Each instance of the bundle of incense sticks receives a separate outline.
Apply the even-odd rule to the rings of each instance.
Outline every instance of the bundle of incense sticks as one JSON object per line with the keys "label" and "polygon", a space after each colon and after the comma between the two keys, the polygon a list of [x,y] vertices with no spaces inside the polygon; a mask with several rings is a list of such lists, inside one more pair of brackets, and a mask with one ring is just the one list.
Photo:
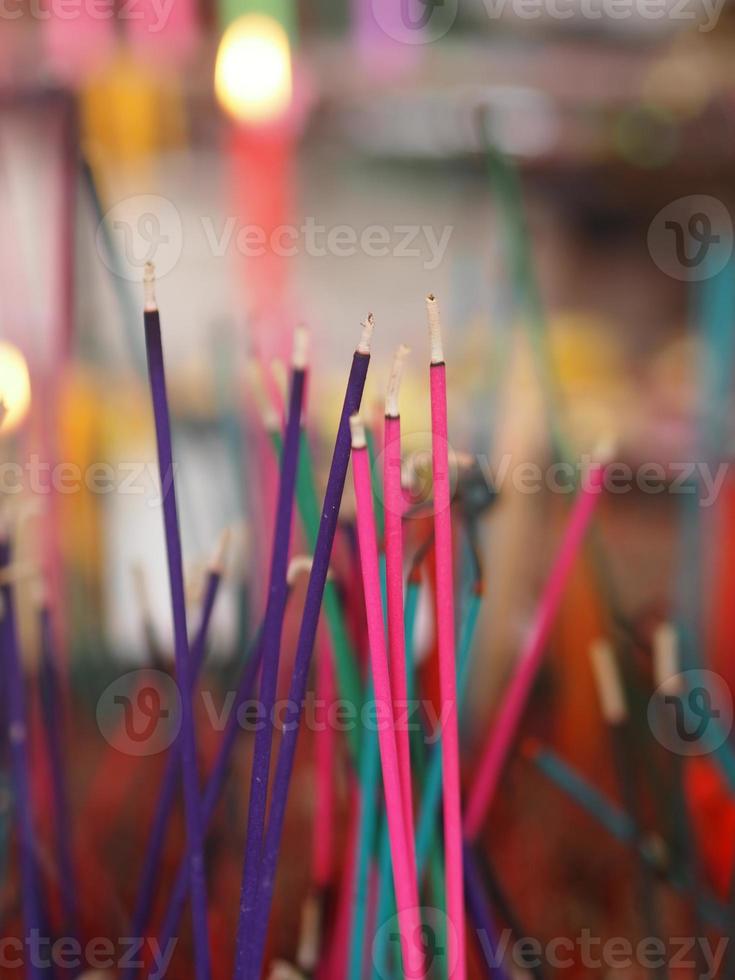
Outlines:
{"label": "bundle of incense sticks", "polygon": [[[145,268],[144,337],[160,481],[173,661],[156,635],[145,569],[136,569],[135,579],[148,659],[159,675],[154,686],[143,680],[114,702],[123,712],[81,803],[71,788],[69,742],[79,747],[82,710],[69,714],[69,691],[54,644],[53,607],[42,588],[36,603],[41,652],[38,677],[27,676],[17,609],[30,572],[16,558],[13,524],[0,529],[0,654],[3,663],[2,720],[7,777],[1,784],[12,806],[0,808],[0,865],[5,885],[17,880],[17,906],[0,906],[8,937],[48,936],[86,950],[78,968],[113,970],[125,980],[234,977],[238,980],[376,980],[515,976],[520,966],[534,977],[549,976],[543,964],[512,958],[504,934],[519,941],[546,931],[524,889],[506,886],[507,812],[517,818],[515,789],[504,778],[519,757],[533,762],[517,769],[535,793],[547,792],[592,819],[591,849],[607,837],[632,855],[630,882],[639,929],[658,944],[666,938],[664,888],[683,900],[693,929],[719,931],[732,919],[732,903],[708,882],[696,836],[697,809],[686,761],[678,758],[661,775],[634,715],[646,695],[659,722],[670,701],[687,697],[676,626],[660,622],[647,643],[653,671],[606,639],[593,643],[589,665],[596,682],[612,760],[608,782],[581,772],[537,731],[554,717],[553,693],[541,718],[535,708],[536,680],[555,663],[553,629],[593,517],[598,516],[610,450],[599,448],[581,479],[535,609],[491,719],[483,719],[480,752],[460,738],[486,588],[479,520],[495,497],[495,487],[468,487],[478,476],[471,459],[450,451],[449,376],[437,299],[427,296],[426,414],[431,426],[431,505],[415,512],[401,424],[400,385],[409,349],[398,347],[387,382],[383,425],[375,432],[361,411],[376,323],[370,314],[358,330],[323,492],[306,407],[306,385],[320,385],[304,327],[295,328],[286,395],[253,367],[247,380],[272,452],[276,491],[273,532],[261,561],[267,585],[245,644],[226,662],[229,711],[215,728],[200,705],[211,704],[224,670],[208,656],[216,608],[228,579],[226,555],[234,550],[228,528],[215,548],[193,618],[187,597],[177,499],[174,433],[164,366],[164,331],[155,296],[154,269]],[[172,679],[178,696],[178,728],[156,770],[143,758],[121,758],[128,711],[138,707],[148,719]],[[89,962],[89,939],[105,935],[113,920],[121,934],[137,938],[139,955]],[[135,805],[136,847],[125,850],[125,883],[113,865],[125,810]],[[39,978],[56,974],[35,955],[19,962],[18,975]],[[732,773],[732,749],[716,746],[716,779]],[[79,846],[95,822],[97,850],[89,860]],[[42,725],[34,736],[36,693],[28,680],[37,682]],[[539,837],[553,836],[552,822],[537,824]],[[254,708],[257,725],[242,724]],[[665,823],[673,805],[680,819]]]}

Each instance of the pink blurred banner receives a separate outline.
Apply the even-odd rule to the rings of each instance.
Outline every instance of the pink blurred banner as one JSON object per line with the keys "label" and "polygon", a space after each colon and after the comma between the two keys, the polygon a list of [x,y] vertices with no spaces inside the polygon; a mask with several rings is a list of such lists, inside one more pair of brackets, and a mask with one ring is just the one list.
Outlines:
{"label": "pink blurred banner", "polygon": [[136,0],[135,9],[135,17],[125,20],[123,25],[133,47],[147,51],[155,47],[156,59],[171,62],[175,62],[186,59],[195,49],[200,36],[200,30],[195,0]]}
{"label": "pink blurred banner", "polygon": [[105,64],[115,49],[115,0],[83,0],[67,9],[57,0],[48,0],[47,18],[41,22],[44,49],[54,76],[64,82],[76,83],[82,81]]}

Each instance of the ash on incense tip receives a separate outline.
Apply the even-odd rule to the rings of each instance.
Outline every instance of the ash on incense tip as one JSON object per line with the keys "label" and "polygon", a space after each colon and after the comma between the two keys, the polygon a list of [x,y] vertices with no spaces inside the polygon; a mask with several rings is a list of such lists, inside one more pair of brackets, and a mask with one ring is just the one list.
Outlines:
{"label": "ash on incense tip", "polygon": [[302,575],[310,575],[313,563],[313,557],[310,555],[297,555],[292,558],[289,564],[287,574],[287,582],[290,587],[294,585],[296,580]]}
{"label": "ash on incense tip", "polygon": [[444,355],[441,332],[441,323],[437,300],[434,294],[430,293],[426,298],[426,307],[430,344],[430,360],[432,365],[438,365],[444,363]]}
{"label": "ash on incense tip", "polygon": [[612,647],[608,641],[603,639],[599,639],[592,644],[590,651],[590,656],[598,692],[602,713],[607,723],[612,726],[621,725],[627,718],[628,714],[626,701],[619,670]]}
{"label": "ash on incense tip", "polygon": [[374,316],[370,312],[362,323],[362,330],[360,340],[357,348],[357,352],[362,354],[369,355],[371,350],[372,335],[374,328]]}
{"label": "ash on incense tip", "polygon": [[294,369],[302,371],[306,369],[308,365],[309,333],[308,329],[304,326],[297,326],[294,332],[292,355],[292,365]]}
{"label": "ash on incense tip", "polygon": [[365,428],[360,415],[355,414],[350,417],[351,444],[353,449],[365,449],[367,444]]}
{"label": "ash on incense tip", "polygon": [[400,415],[399,404],[399,397],[404,365],[406,358],[410,352],[410,348],[404,344],[401,344],[395,353],[388,384],[385,402],[385,415],[388,417],[396,418]]}
{"label": "ash on incense tip", "polygon": [[144,291],[144,312],[154,312],[158,309],[155,291],[156,276],[155,273],[155,265],[151,262],[146,262],[144,269],[143,281]]}
{"label": "ash on incense tip", "polygon": [[669,623],[662,623],[656,629],[653,639],[653,653],[654,681],[658,690],[663,694],[672,695],[679,693],[683,687],[683,681],[680,670],[677,630]]}

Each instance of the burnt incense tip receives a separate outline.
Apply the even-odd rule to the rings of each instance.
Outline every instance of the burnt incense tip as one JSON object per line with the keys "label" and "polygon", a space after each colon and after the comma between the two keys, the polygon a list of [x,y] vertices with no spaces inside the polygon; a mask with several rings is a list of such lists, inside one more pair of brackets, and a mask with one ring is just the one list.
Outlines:
{"label": "burnt incense tip", "polygon": [[232,530],[228,527],[223,530],[220,536],[213,556],[210,563],[210,571],[214,574],[222,576],[224,573],[228,554],[232,537]]}
{"label": "burnt incense tip", "polygon": [[653,658],[654,682],[658,691],[665,695],[672,695],[680,692],[683,685],[680,668],[677,632],[671,623],[661,623],[655,631],[653,638]]}
{"label": "burnt incense tip", "polygon": [[155,271],[155,265],[151,262],[146,262],[144,269],[143,279],[144,293],[144,308],[145,312],[153,312],[157,310],[157,304],[155,292],[155,284],[156,280]]}
{"label": "burnt incense tip", "polygon": [[360,340],[356,351],[363,354],[370,354],[372,336],[374,328],[374,317],[372,313],[369,313],[361,325],[362,329]]}
{"label": "burnt incense tip", "polygon": [[444,360],[444,355],[441,332],[441,323],[437,300],[432,292],[426,298],[426,307],[430,344],[430,359],[432,364],[441,364]]}
{"label": "burnt incense tip", "polygon": [[367,446],[365,428],[363,422],[359,414],[355,414],[350,417],[351,444],[353,449],[363,449]]}
{"label": "burnt incense tip", "polygon": [[590,657],[599,697],[601,710],[605,721],[612,726],[618,725],[625,721],[628,715],[626,701],[621,678],[614,652],[611,645],[607,640],[599,639],[593,643],[590,649]]}
{"label": "burnt incense tip", "polygon": [[406,358],[411,349],[402,343],[395,353],[392,367],[389,379],[385,403],[385,415],[391,417],[398,417],[400,413],[399,410],[399,396],[404,364]]}
{"label": "burnt incense tip", "polygon": [[296,370],[302,371],[306,369],[308,365],[309,333],[308,329],[304,326],[297,326],[294,332],[292,352],[292,367]]}

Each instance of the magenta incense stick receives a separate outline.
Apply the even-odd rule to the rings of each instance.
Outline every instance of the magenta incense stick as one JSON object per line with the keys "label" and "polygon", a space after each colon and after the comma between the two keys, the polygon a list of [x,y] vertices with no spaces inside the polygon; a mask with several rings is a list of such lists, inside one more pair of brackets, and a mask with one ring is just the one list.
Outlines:
{"label": "magenta incense stick", "polygon": [[[181,754],[175,747],[169,755],[161,783],[161,789],[143,863],[138,894],[130,931],[132,936],[143,936],[150,919],[156,892],[158,871],[170,818],[176,801],[181,767]],[[217,554],[209,569],[205,586],[199,625],[190,652],[192,688],[194,686],[205,661],[210,624],[222,579],[228,536],[226,532],[219,545]],[[123,975],[123,980],[130,980],[135,974],[135,967],[130,967]]]}
{"label": "magenta incense stick", "polygon": [[562,600],[566,584],[602,491],[605,463],[610,452],[606,447],[598,452],[598,457],[591,466],[573,507],[558,551],[538,604],[531,632],[517,661],[510,684],[485,742],[466,804],[464,829],[469,840],[474,841],[480,833],[485,816],[494,798],[529,695],[541,664],[553,623]]}
{"label": "magenta incense stick", "polygon": [[357,513],[357,524],[371,668],[376,704],[380,706],[383,723],[378,726],[378,738],[399,928],[400,942],[405,976],[421,976],[425,973],[423,945],[414,941],[421,931],[415,861],[410,858],[413,851],[413,835],[406,823],[398,753],[396,742],[395,718],[385,637],[376,533],[372,494],[370,466],[364,427],[358,415],[351,417],[352,445],[352,461]]}
{"label": "magenta incense stick", "polygon": [[[33,820],[28,749],[28,732],[23,673],[19,644],[12,584],[11,545],[5,534],[0,541],[0,571],[4,575],[0,591],[0,634],[3,674],[3,690],[6,701],[5,712],[20,853],[21,905],[24,939],[36,932],[42,935],[39,888],[36,870],[36,840]],[[28,957],[26,976],[31,980],[44,975],[33,957]]]}
{"label": "magenta incense stick", "polygon": [[[385,405],[383,462],[383,487],[387,614],[389,650],[390,679],[394,711],[400,712],[400,706],[408,703],[405,640],[403,574],[404,557],[403,548],[403,513],[404,507],[401,477],[401,426],[399,408],[399,392],[404,360],[409,352],[408,348],[401,344],[396,353],[389,381]],[[408,859],[415,879],[415,858],[411,764],[408,725],[400,725],[396,735],[403,812],[407,835]]]}
{"label": "magenta incense stick", "polygon": [[145,271],[145,296],[144,325],[150,389],[155,423],[174,634],[175,671],[181,699],[181,728],[177,739],[180,749],[191,895],[192,920],[194,941],[194,974],[197,980],[208,980],[210,973],[210,958],[208,942],[207,901],[203,849],[203,829],[199,793],[194,711],[193,707],[182,554],[175,489],[170,418],[166,387],[160,320],[155,298],[155,279],[153,266],[148,262]]}
{"label": "magenta incense stick", "polygon": [[243,971],[236,975],[236,980],[258,980],[261,969],[289,787],[296,749],[302,706],[306,693],[309,671],[324,590],[329,568],[351,448],[349,417],[359,410],[369,364],[373,319],[371,314],[364,323],[360,342],[355,352],[347,385],[329,473],[298,639],[283,731],[274,778],[269,818],[265,836],[258,894],[247,938]]}
{"label": "magenta incense stick", "polygon": [[273,735],[272,721],[277,687],[284,618],[288,590],[287,575],[296,480],[301,439],[301,419],[306,376],[306,351],[308,336],[305,329],[298,327],[294,337],[291,387],[282,456],[267,601],[262,638],[262,665],[259,695],[261,710],[266,721],[256,732],[250,787],[247,829],[235,963],[235,975],[241,975],[244,969],[245,935],[257,895],[265,821]]}
{"label": "magenta incense stick", "polygon": [[444,843],[447,913],[450,925],[448,932],[449,963],[456,964],[451,974],[451,980],[466,980],[466,953],[459,745],[457,707],[453,555],[447,409],[446,374],[438,308],[434,295],[429,295],[426,302],[431,351],[430,384],[436,576],[436,608],[441,708],[445,718],[441,733]]}

